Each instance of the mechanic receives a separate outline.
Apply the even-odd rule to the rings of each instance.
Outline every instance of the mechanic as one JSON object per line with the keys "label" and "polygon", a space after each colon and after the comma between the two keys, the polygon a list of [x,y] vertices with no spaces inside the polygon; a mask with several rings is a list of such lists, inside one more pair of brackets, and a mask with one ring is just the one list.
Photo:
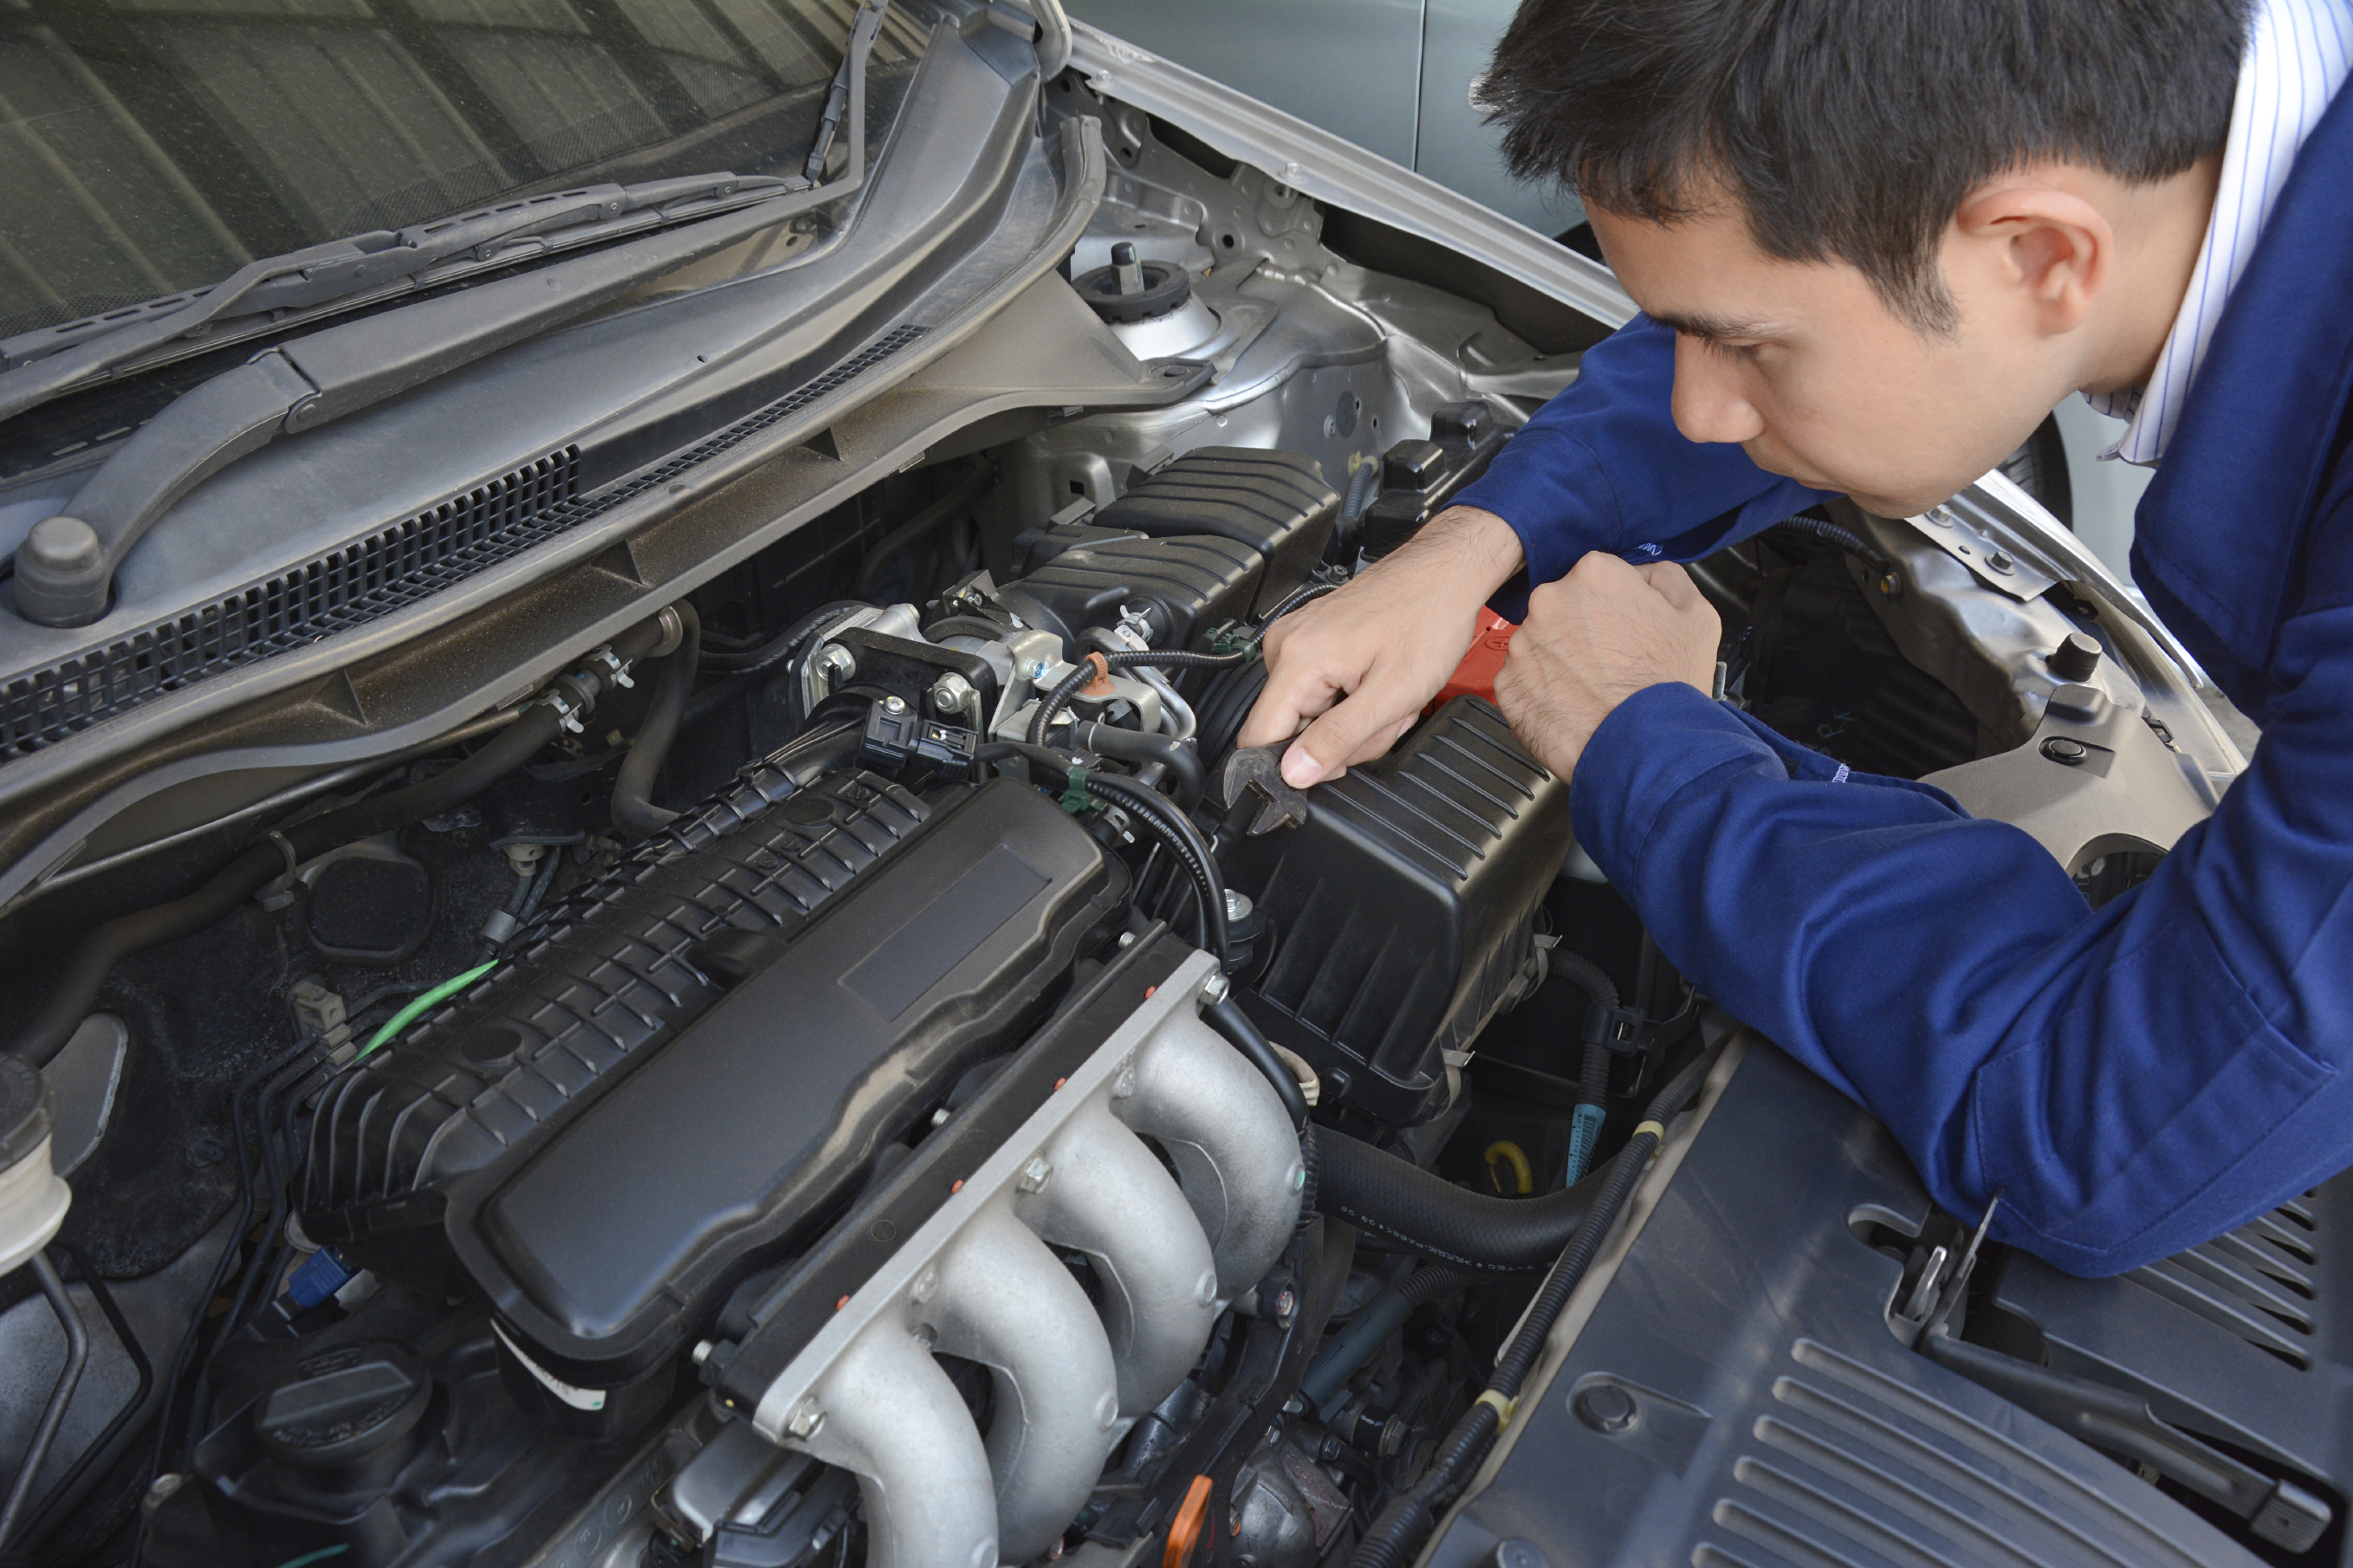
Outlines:
{"label": "mechanic", "polygon": [[[1515,174],[1565,178],[1581,196],[1607,258],[1643,312],[1584,357],[1578,381],[1539,412],[1455,507],[1342,590],[1284,618],[1266,639],[1271,679],[1240,741],[1289,745],[1282,772],[1302,787],[1382,752],[1457,667],[1482,601],[1523,618],[1495,692],[1523,742],[1571,785],[1577,838],[1686,975],[1886,1122],[1947,1210],[1974,1220],[1999,1194],[1993,1233],[2078,1274],[2116,1273],[2215,1237],[2353,1164],[2353,0],[1525,0],[1484,82]],[[2049,853],[2014,826],[1970,818],[1932,786],[1853,773],[1711,698],[1719,622],[1681,566],[1837,492],[1883,517],[1916,515],[1989,470],[2073,390],[2129,422],[2115,455],[2158,468],[2138,511],[2132,568],[2149,602],[2263,735],[2249,769],[2142,886],[2094,911]]]}

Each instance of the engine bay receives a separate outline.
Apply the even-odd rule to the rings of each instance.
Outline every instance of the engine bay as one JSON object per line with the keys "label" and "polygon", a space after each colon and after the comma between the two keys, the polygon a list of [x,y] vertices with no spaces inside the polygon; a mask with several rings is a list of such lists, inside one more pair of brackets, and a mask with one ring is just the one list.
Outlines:
{"label": "engine bay", "polygon": [[[2342,1377],[2323,1297],[2335,1194],[2138,1282],[2074,1281],[1970,1238],[1978,1217],[1937,1214],[1877,1125],[1699,996],[1573,842],[1567,788],[1520,749],[1474,659],[1387,757],[1298,795],[1234,740],[1263,682],[1266,630],[1413,535],[1561,388],[1607,324],[1233,158],[1074,69],[1018,132],[1037,183],[1094,136],[1102,187],[1060,254],[905,398],[966,399],[913,450],[862,451],[854,417],[767,459],[800,511],[748,484],[585,563],[610,633],[557,654],[565,605],[544,583],[416,659],[311,692],[423,727],[395,749],[252,779],[204,805],[195,774],[162,812],[27,810],[0,979],[26,1083],[0,1078],[0,1155],[70,1184],[52,1276],[0,1276],[0,1357],[25,1368],[0,1455],[33,1454],[20,1549],[42,1563],[588,1568],[1395,1563],[1481,1563],[2337,1560],[2350,1458],[2297,1399],[2193,1386],[2220,1356]],[[2044,841],[2094,904],[2131,885],[2220,795],[2239,763],[2147,616],[2021,492],[1992,482],[1918,520],[1836,507],[1789,521],[1693,569],[1725,623],[1721,694],[1857,770],[1928,780]],[[49,1281],[90,1324],[88,1394],[37,1447],[33,1419],[67,1358]],[[1093,387],[1048,385],[1021,354],[1106,364]],[[1985,1537],[2007,1508],[2042,1545],[2005,1557]],[[433,727],[461,680],[501,700]],[[999,47],[983,18],[934,47]]]}

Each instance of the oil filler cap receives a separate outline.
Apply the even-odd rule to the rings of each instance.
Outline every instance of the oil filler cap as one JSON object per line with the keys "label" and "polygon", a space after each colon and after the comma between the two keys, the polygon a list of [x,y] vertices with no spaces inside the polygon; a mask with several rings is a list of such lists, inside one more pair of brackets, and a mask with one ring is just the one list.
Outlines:
{"label": "oil filler cap", "polygon": [[294,1378],[272,1390],[255,1409],[254,1425],[261,1447],[279,1461],[299,1468],[316,1469],[343,1466],[387,1448],[407,1436],[424,1414],[432,1391],[431,1376],[415,1352],[395,1342],[369,1341],[338,1348],[301,1363]]}

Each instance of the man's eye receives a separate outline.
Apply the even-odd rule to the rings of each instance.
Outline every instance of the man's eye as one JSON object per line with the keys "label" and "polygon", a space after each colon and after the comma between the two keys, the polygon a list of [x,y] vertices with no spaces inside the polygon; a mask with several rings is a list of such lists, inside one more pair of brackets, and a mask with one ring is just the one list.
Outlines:
{"label": "man's eye", "polygon": [[1753,342],[1738,342],[1710,338],[1705,344],[1711,352],[1728,359],[1754,361],[1762,345]]}

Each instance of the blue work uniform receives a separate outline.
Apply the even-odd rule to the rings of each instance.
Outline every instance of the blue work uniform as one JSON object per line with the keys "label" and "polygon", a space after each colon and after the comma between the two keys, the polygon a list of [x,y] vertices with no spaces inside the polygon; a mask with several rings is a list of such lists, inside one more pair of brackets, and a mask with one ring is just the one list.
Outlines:
{"label": "blue work uniform", "polygon": [[[2094,911],[2049,852],[2015,826],[1971,818],[1939,791],[1846,771],[1684,684],[1657,685],[1627,700],[1600,724],[1576,769],[1571,797],[1577,837],[1675,963],[1733,1014],[1757,1027],[1887,1123],[1945,1207],[1972,1219],[2000,1192],[1994,1233],[2078,1274],[2116,1273],[2216,1237],[2353,1163],[2353,93],[2340,94],[2309,137],[2227,307],[2137,522],[2133,572],[2155,608],[2263,737],[2211,818],[2187,832],[2146,884]],[[1500,515],[1518,532],[1533,581],[1555,579],[1593,549],[1636,559],[1696,559],[1821,498],[1754,467],[1737,447],[1687,442],[1671,421],[1673,334],[1641,317],[1586,354],[1578,382],[1539,412],[1460,500]]]}

